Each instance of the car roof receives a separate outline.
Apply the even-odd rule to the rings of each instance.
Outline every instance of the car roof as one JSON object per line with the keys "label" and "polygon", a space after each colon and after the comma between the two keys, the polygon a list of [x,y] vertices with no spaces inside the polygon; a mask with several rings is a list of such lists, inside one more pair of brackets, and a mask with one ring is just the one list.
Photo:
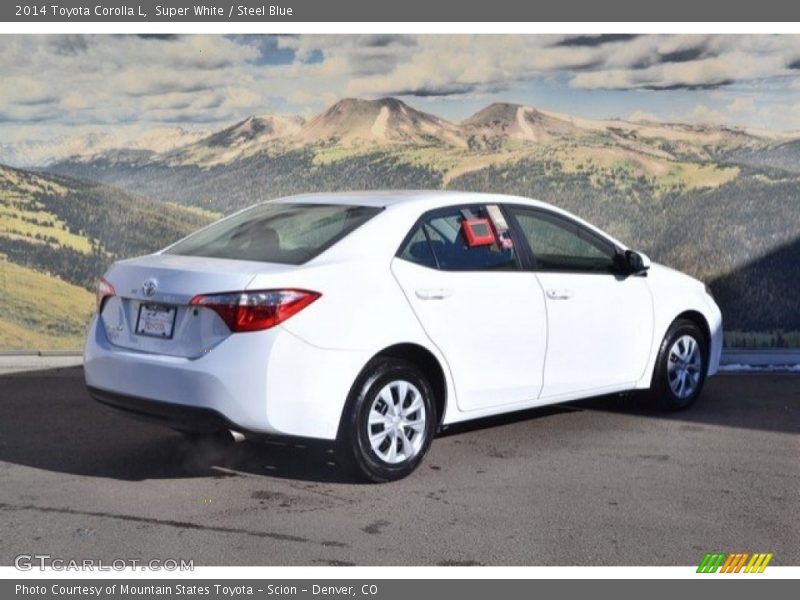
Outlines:
{"label": "car roof", "polygon": [[549,206],[542,202],[523,197],[500,194],[455,191],[423,190],[391,191],[383,190],[363,191],[324,193],[311,193],[279,198],[273,201],[284,203],[325,204],[336,204],[387,208],[398,205],[421,205],[426,209],[457,204],[486,203],[520,203],[543,206]]}

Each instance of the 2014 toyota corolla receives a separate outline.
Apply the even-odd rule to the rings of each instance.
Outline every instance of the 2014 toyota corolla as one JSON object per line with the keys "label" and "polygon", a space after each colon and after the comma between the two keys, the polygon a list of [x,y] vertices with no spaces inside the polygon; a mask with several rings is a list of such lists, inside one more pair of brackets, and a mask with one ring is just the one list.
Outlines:
{"label": "2014 toyota corolla", "polygon": [[85,350],[85,378],[92,396],[100,402],[187,432],[231,431],[240,433],[297,436],[338,441],[342,459],[371,481],[402,478],[417,467],[440,426],[490,415],[619,391],[649,389],[654,401],[666,409],[685,409],[698,398],[706,377],[717,371],[722,342],[721,314],[705,285],[690,277],[654,263],[581,219],[542,202],[517,197],[451,192],[371,192],[305,195],[266,202],[223,219],[154,254],[115,263],[98,284],[97,313],[91,323]]}

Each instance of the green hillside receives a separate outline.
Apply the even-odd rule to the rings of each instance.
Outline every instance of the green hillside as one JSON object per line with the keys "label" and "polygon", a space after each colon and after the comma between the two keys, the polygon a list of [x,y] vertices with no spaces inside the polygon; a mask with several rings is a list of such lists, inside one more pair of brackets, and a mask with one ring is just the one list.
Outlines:
{"label": "green hillside", "polygon": [[92,290],[96,279],[108,265],[119,257],[129,257],[153,251],[209,222],[216,215],[198,209],[149,200],[103,184],[82,181],[67,177],[20,170],[0,165],[0,250],[11,262],[57,276],[67,282]]}
{"label": "green hillside", "polygon": [[67,283],[58,278],[11,263],[0,255],[0,349],[79,349],[82,345],[86,324],[94,307],[94,295],[81,287]]}
{"label": "green hillside", "polygon": [[194,207],[185,207],[144,199],[103,184],[89,183],[61,176],[47,175],[0,166],[0,320],[0,349],[19,348],[47,349],[79,347],[87,318],[93,307],[93,289],[98,278],[111,262],[117,259],[151,252],[209,222],[216,215]]}

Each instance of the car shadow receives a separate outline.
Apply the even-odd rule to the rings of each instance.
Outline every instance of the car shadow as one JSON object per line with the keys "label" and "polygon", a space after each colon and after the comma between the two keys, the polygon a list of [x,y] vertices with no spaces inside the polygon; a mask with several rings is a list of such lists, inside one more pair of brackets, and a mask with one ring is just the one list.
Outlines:
{"label": "car shadow", "polygon": [[722,426],[737,429],[750,429],[786,433],[800,433],[800,375],[789,372],[725,372],[707,380],[701,396],[693,406],[687,409],[673,412],[659,410],[653,407],[645,393],[634,393],[612,396],[597,397],[572,403],[568,406],[579,409],[610,412],[653,419],[679,421],[689,424]]}
{"label": "car shadow", "polygon": [[[81,368],[73,368],[0,375],[0,461],[50,471],[84,476],[124,480],[169,479],[200,477],[224,478],[244,473],[305,481],[336,483],[358,483],[341,465],[333,444],[291,439],[260,439],[233,444],[207,438],[192,439],[159,426],[131,419],[91,400],[85,390]],[[483,429],[526,421],[534,421],[570,411],[608,411],[659,419],[679,419],[684,421],[797,433],[800,429],[798,418],[800,377],[776,374],[757,376],[737,375],[711,380],[700,401],[692,410],[675,413],[661,413],[651,410],[640,396],[603,396],[575,403],[538,408],[453,425],[440,433],[441,437],[466,434]]]}
{"label": "car shadow", "polygon": [[[333,443],[299,439],[257,438],[235,443],[211,436],[189,437],[155,424],[131,418],[93,401],[85,390],[82,369],[78,367],[0,375],[0,461],[50,471],[84,476],[135,481],[147,479],[174,479],[200,477],[227,478],[242,473],[313,482],[338,483],[359,483],[342,465]],[[449,428],[445,435],[499,425],[516,420],[543,417],[567,410],[559,407],[548,407],[513,415],[491,418]]]}
{"label": "car shadow", "polygon": [[566,412],[585,411],[602,411],[642,417],[650,419],[679,421],[687,423],[715,425],[727,427],[790,433],[800,433],[800,375],[789,372],[726,372],[708,380],[698,401],[689,409],[672,412],[656,409],[645,392],[634,392],[605,395],[567,403],[519,411],[452,425],[441,435],[454,435],[491,427],[505,425]]}
{"label": "car shadow", "polygon": [[0,461],[51,471],[94,477],[130,480],[211,477],[224,478],[241,472],[296,478],[323,482],[352,481],[335,463],[329,445],[282,441],[247,441],[240,443],[224,443],[218,438],[191,438],[157,425],[130,418],[95,402],[86,392],[81,368],[71,368],[0,375]]}

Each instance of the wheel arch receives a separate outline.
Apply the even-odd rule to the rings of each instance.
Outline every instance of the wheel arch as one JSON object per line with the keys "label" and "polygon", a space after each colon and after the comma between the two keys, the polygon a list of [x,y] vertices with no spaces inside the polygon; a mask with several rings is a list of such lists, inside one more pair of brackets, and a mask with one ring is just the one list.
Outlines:
{"label": "wheel arch", "polygon": [[432,388],[437,411],[437,427],[442,424],[447,406],[448,388],[444,367],[436,356],[428,349],[421,345],[413,343],[401,343],[387,347],[376,354],[373,358],[390,357],[406,360],[419,368],[424,373]]}
{"label": "wheel arch", "polygon": [[699,328],[704,338],[707,355],[705,359],[709,360],[712,349],[713,338],[709,317],[696,307],[689,308],[683,307],[681,311],[676,311],[671,319],[659,321],[653,336],[650,356],[648,364],[642,378],[637,382],[636,389],[648,389],[652,387],[657,369],[660,349],[666,335],[675,322],[679,320],[687,320]]}
{"label": "wheel arch", "polygon": [[353,385],[354,389],[366,372],[375,361],[382,358],[393,358],[407,361],[418,367],[426,377],[433,390],[437,413],[437,428],[441,426],[447,406],[448,396],[448,383],[443,364],[429,349],[418,343],[407,342],[394,344],[386,347],[373,355],[365,364],[354,381]]}
{"label": "wheel arch", "polygon": [[712,338],[710,326],[708,320],[701,312],[694,310],[686,310],[675,317],[672,321],[667,329],[678,320],[687,320],[695,324],[701,331],[703,335],[707,354],[710,352],[710,347]]}

